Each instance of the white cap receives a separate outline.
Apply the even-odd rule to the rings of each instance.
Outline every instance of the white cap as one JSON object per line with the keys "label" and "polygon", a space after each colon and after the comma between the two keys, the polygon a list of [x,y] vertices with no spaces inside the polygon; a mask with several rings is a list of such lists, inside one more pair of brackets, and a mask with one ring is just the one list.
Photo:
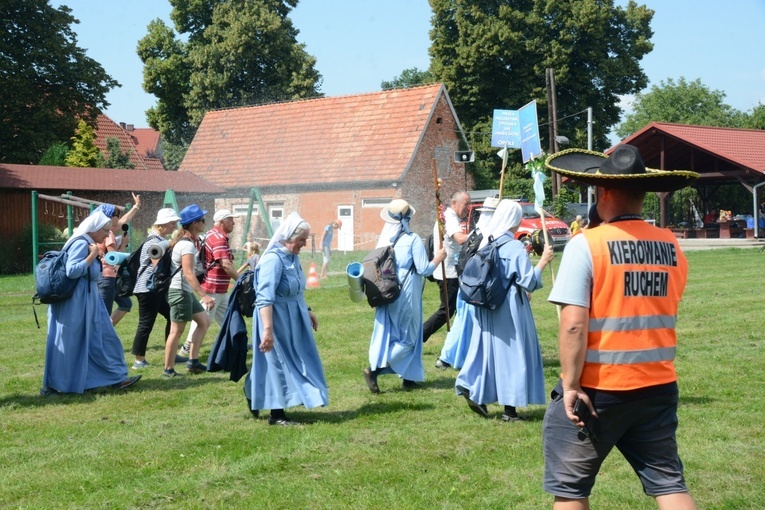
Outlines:
{"label": "white cap", "polygon": [[163,208],[158,211],[156,219],[154,223],[156,225],[163,225],[174,221],[178,221],[181,219],[173,208]]}
{"label": "white cap", "polygon": [[241,216],[241,214],[234,214],[228,209],[221,209],[216,211],[213,218],[215,223],[219,222],[227,218],[237,218]]}

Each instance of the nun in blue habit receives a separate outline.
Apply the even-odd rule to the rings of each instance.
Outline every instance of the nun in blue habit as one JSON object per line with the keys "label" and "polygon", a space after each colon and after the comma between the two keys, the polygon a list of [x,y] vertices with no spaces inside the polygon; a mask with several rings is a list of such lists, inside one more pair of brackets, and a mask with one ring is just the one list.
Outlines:
{"label": "nun in blue habit", "polygon": [[[474,312],[470,344],[466,358],[455,384],[457,394],[465,397],[471,410],[484,417],[488,417],[487,404],[498,403],[504,406],[503,421],[515,421],[520,419],[515,407],[525,407],[532,404],[545,404],[544,377],[541,350],[527,292],[530,293],[542,287],[542,270],[553,258],[553,249],[548,243],[537,265],[533,267],[523,243],[513,239],[501,246],[499,252],[503,275],[509,287],[504,303],[493,310],[481,307],[473,307]],[[495,211],[481,245],[486,245],[490,234],[497,241],[506,236],[512,237],[520,224],[522,217],[522,208],[516,201],[502,200]]]}
{"label": "nun in blue habit", "polygon": [[43,386],[40,392],[43,396],[58,393],[82,393],[87,390],[103,387],[118,389],[127,388],[139,380],[141,376],[127,377],[128,371],[123,348],[98,289],[98,283],[101,271],[96,243],[102,242],[109,232],[112,219],[100,211],[95,211],[84,219],[64,246],[68,253],[66,273],[69,278],[78,280],[72,297],[64,301],[48,305],[48,328]]}
{"label": "nun in blue habit", "polygon": [[[463,366],[468,350],[472,332],[474,313],[474,306],[466,302],[458,292],[456,303],[456,311],[453,323],[447,335],[435,367],[441,369],[446,369],[450,367],[458,370]],[[491,197],[486,197],[482,207],[475,209],[481,213],[474,229],[482,235],[487,231],[490,221],[499,202],[499,198]]]}
{"label": "nun in blue habit", "polygon": [[410,231],[409,222],[416,211],[405,200],[396,199],[381,210],[381,217],[386,222],[380,237],[377,247],[394,244],[395,261],[401,292],[396,301],[376,308],[374,326],[369,349],[369,366],[362,371],[368,387],[372,393],[380,393],[376,378],[383,374],[395,373],[401,378],[403,389],[417,388],[416,382],[424,381],[425,375],[422,357],[423,333],[422,295],[425,276],[431,275],[438,264],[445,258],[446,252],[442,247],[435,255],[433,261],[429,261],[425,247],[420,237]]}
{"label": "nun in blue habit", "polygon": [[294,211],[285,220],[276,231],[255,269],[256,302],[253,317],[253,361],[251,370],[245,381],[244,390],[252,414],[257,417],[260,409],[270,409],[269,425],[295,425],[299,423],[285,416],[285,408],[301,405],[307,408],[329,405],[328,392],[323,368],[313,333],[318,327],[318,321],[306,303],[304,295],[306,280],[300,264],[299,253],[310,234],[310,226]]}

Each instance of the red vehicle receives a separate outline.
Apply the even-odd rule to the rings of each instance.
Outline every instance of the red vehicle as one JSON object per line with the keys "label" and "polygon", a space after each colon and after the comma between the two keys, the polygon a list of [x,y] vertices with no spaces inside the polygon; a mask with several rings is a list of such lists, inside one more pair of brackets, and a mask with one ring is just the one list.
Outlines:
{"label": "red vehicle", "polygon": [[[531,234],[537,230],[542,230],[542,221],[540,216],[533,204],[522,200],[517,200],[521,205],[523,212],[523,218],[519,227],[515,235],[515,238],[525,243],[529,243]],[[571,237],[570,231],[567,224],[545,211],[545,226],[550,236],[550,240],[554,248],[563,247]],[[486,196],[496,196],[499,190],[488,190],[484,191],[470,191],[472,202],[469,207],[468,215],[465,227],[469,231],[473,229],[480,215],[480,211],[476,210],[482,206],[483,201]],[[490,194],[486,194],[492,191],[496,193]]]}

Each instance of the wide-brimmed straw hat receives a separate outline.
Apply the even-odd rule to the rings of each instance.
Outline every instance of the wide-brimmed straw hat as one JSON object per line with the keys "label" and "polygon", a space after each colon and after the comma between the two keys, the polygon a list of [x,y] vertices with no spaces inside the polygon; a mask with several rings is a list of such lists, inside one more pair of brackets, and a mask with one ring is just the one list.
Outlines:
{"label": "wide-brimmed straw hat", "polygon": [[491,211],[495,211],[500,201],[499,197],[488,197],[484,199],[484,200],[482,205],[475,210],[482,212]]}
{"label": "wide-brimmed straw hat", "polygon": [[382,208],[380,215],[383,220],[388,223],[399,223],[402,216],[403,216],[410,212],[409,217],[411,218],[416,212],[415,208],[411,206],[404,199],[395,199]]}
{"label": "wide-brimmed straw hat", "polygon": [[545,163],[548,168],[579,183],[613,189],[632,189],[638,191],[670,192],[691,185],[700,175],[692,171],[680,170],[669,171],[646,168],[638,149],[634,145],[622,144],[615,148],[610,155],[582,149],[569,149],[550,155]]}

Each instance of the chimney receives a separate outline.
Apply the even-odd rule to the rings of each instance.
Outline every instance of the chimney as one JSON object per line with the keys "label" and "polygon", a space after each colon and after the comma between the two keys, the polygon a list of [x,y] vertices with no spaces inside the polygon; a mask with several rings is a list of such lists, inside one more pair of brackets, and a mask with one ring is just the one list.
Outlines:
{"label": "chimney", "polygon": [[134,124],[127,124],[126,130],[129,132],[135,131],[134,130]]}
{"label": "chimney", "polygon": [[126,124],[124,122],[120,122],[119,125],[124,131],[126,128]]}

